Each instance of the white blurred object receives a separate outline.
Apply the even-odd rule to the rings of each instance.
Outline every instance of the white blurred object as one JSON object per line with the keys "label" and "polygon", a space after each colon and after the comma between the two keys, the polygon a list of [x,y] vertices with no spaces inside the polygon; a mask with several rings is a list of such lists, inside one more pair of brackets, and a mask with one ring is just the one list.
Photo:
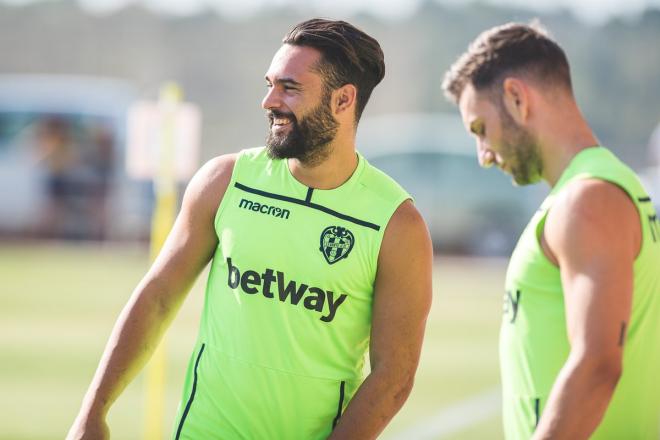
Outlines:
{"label": "white blurred object", "polygon": [[[159,173],[158,167],[163,161],[162,155],[171,154],[172,171],[176,180],[186,181],[196,172],[199,163],[201,115],[198,107],[190,103],[180,102],[180,91],[174,85],[169,95],[157,102],[139,101],[131,106],[128,118],[127,167],[128,174],[132,177],[140,179],[152,179]],[[168,152],[164,145],[171,145],[172,151]]]}

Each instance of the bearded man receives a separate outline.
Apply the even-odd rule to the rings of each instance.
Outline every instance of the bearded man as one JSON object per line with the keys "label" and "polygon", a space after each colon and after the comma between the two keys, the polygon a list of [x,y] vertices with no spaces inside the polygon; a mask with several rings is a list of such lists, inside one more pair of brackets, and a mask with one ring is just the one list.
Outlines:
{"label": "bearded man", "polygon": [[[375,438],[404,403],[412,387],[431,298],[432,247],[426,225],[405,191],[356,152],[355,135],[358,122],[372,91],[384,76],[383,54],[377,41],[346,22],[315,19],[298,24],[286,35],[266,74],[267,93],[262,103],[270,125],[267,146],[215,158],[200,169],[187,188],[180,213],[160,255],[136,290],[119,318],[68,439],[109,437],[105,416],[111,404],[148,359],[193,282],[209,261],[211,266],[198,339],[191,356],[181,402],[173,433],[174,439],[276,439]],[[362,379],[363,358],[368,348],[372,370]]]}

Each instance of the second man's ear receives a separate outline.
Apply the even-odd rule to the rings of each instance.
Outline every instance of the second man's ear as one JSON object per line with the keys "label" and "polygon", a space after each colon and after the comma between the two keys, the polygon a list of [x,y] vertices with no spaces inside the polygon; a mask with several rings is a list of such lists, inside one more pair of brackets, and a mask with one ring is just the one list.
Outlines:
{"label": "second man's ear", "polygon": [[503,91],[502,98],[504,106],[511,116],[517,123],[522,125],[526,122],[529,115],[529,98],[530,100],[528,85],[523,81],[514,77],[509,77],[504,80],[502,85]]}

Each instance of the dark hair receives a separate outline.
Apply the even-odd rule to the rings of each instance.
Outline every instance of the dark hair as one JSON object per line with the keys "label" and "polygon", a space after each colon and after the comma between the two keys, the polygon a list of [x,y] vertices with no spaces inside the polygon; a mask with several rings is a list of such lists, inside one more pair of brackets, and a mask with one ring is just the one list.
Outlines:
{"label": "dark hair", "polygon": [[347,22],[315,18],[298,24],[287,33],[282,41],[285,44],[313,47],[323,55],[316,69],[324,79],[326,89],[333,90],[347,84],[353,84],[357,89],[356,110],[355,121],[359,120],[374,87],[381,82],[385,74],[384,55],[379,44],[376,40]]}
{"label": "dark hair", "polygon": [[538,81],[539,84],[560,85],[572,93],[572,88],[568,60],[563,50],[548,34],[536,19],[528,25],[516,23],[509,23],[486,30],[477,37],[445,74],[442,86],[447,98],[457,103],[466,85],[471,84],[476,90],[484,90],[496,86],[500,87],[505,77],[512,74],[519,74]]}

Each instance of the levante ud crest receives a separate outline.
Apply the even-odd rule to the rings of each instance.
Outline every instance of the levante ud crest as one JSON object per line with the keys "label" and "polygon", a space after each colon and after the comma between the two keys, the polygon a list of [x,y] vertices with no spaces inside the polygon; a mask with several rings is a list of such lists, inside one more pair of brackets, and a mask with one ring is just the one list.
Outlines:
{"label": "levante ud crest", "polygon": [[325,228],[320,237],[320,250],[328,263],[333,264],[347,257],[352,249],[355,241],[353,233],[347,229],[339,226],[332,226]]}

